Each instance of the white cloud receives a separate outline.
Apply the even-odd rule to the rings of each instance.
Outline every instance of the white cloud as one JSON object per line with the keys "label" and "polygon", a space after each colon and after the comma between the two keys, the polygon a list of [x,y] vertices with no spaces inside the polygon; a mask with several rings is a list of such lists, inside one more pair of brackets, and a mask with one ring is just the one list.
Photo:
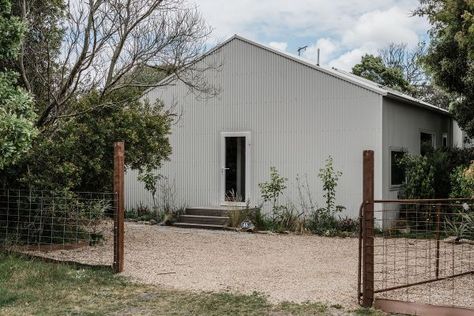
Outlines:
{"label": "white cloud", "polygon": [[283,42],[270,42],[268,45],[273,48],[284,52],[287,50],[288,44],[289,43]]}
{"label": "white cloud", "polygon": [[419,20],[410,16],[408,12],[397,7],[392,7],[385,11],[377,10],[366,13],[359,17],[355,25],[344,33],[342,40],[344,44],[355,46],[363,44],[365,46],[379,48],[393,42],[397,43],[402,42],[406,43],[411,47],[415,46],[419,39],[418,33],[426,27]]}
{"label": "white cloud", "polygon": [[310,44],[302,56],[315,62],[317,47],[321,49],[320,63],[324,65],[333,65],[348,70],[357,62],[359,57],[365,53],[372,53],[392,42],[405,42],[411,47],[415,45],[428,28],[430,24],[424,18],[412,17],[411,13],[419,4],[418,0],[350,0],[338,1],[316,0],[245,0],[235,1],[213,0],[184,0],[196,5],[205,19],[214,29],[210,44],[223,41],[234,34],[240,34],[253,40],[264,43],[269,43],[276,49],[289,51],[296,55],[296,47]]}
{"label": "white cloud", "polygon": [[351,50],[341,55],[335,59],[329,62],[329,66],[348,71],[350,71],[354,65],[360,62],[361,58],[361,57],[367,53],[375,53],[369,49],[365,48],[357,48],[352,50]]}
{"label": "white cloud", "polygon": [[320,48],[320,64],[323,65],[328,63],[333,54],[337,51],[339,44],[335,42],[329,38],[320,38],[313,44],[308,46],[306,50],[302,54],[303,57],[317,64],[317,49]]}

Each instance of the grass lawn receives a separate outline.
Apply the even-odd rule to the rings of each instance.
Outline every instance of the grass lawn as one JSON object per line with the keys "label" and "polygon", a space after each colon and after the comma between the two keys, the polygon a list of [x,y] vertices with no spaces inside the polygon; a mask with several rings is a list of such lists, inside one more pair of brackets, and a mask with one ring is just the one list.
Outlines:
{"label": "grass lawn", "polygon": [[259,294],[243,295],[224,293],[197,293],[167,290],[154,286],[133,283],[122,277],[116,276],[107,270],[81,268],[32,260],[18,256],[0,253],[0,315],[167,315],[380,315],[372,310],[345,311],[339,306],[327,306],[317,303],[296,304],[292,303],[270,304],[265,297]]}

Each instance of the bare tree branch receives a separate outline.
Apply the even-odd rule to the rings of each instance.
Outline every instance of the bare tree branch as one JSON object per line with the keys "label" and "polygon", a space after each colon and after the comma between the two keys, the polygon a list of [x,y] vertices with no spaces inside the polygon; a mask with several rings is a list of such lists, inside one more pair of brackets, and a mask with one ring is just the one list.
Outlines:
{"label": "bare tree branch", "polygon": [[[102,99],[96,107],[100,107],[107,103],[107,97],[112,93],[130,87],[143,89],[173,84],[178,80],[182,82],[197,94],[212,96],[218,91],[204,79],[203,72],[216,66],[194,63],[203,54],[210,31],[195,7],[189,7],[184,0],[80,0],[73,3],[67,3],[64,21],[64,32],[61,50],[57,56],[50,56],[55,68],[49,67],[53,71],[51,77],[43,75],[41,80],[45,80],[44,87],[51,90],[48,103],[40,114],[37,124],[38,128],[47,126],[62,118],[75,116],[69,105],[71,100],[93,91],[98,92]],[[145,82],[140,77],[139,69],[161,69],[160,75]],[[164,81],[163,75],[175,75]]]}

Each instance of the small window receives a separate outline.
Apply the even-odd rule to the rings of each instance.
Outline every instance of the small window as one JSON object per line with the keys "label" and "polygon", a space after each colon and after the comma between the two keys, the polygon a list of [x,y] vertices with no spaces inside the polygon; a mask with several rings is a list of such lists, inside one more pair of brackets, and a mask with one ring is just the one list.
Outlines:
{"label": "small window", "polygon": [[432,152],[434,148],[434,135],[430,133],[421,132],[420,135],[420,153],[423,157],[424,156],[428,153]]}
{"label": "small window", "polygon": [[405,180],[405,170],[400,164],[401,159],[405,156],[405,152],[401,150],[392,150],[391,153],[391,186],[398,186],[402,185]]}
{"label": "small window", "polygon": [[446,148],[447,146],[448,148],[448,137],[447,133],[443,133],[442,138],[442,146]]}

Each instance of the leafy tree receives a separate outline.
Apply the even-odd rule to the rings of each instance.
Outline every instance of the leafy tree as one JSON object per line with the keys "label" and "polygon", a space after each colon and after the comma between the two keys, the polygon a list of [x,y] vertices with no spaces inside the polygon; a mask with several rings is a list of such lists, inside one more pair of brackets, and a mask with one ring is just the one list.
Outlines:
{"label": "leafy tree", "polygon": [[[3,67],[0,71],[0,170],[15,162],[30,148],[32,140],[35,134],[33,123],[35,116],[32,107],[32,101],[30,96],[24,91],[17,86],[17,74]],[[20,19],[16,18],[11,15],[11,4],[9,0],[0,0],[0,63],[17,55],[25,28]]]}
{"label": "leafy tree", "polygon": [[[171,152],[168,139],[171,125],[179,116],[173,104],[150,104],[144,101],[147,89],[183,82],[193,93],[208,96],[216,92],[202,76],[202,72],[213,65],[194,64],[195,59],[205,50],[204,44],[210,31],[197,10],[182,0],[82,0],[76,1],[50,0],[15,0],[14,13],[29,26],[24,43],[17,47],[23,54],[9,56],[8,60],[0,61],[0,65],[8,65],[20,73],[19,83],[35,97],[34,111],[37,115],[34,122],[40,133],[29,152],[15,165],[0,173],[0,180],[11,185],[18,183],[46,188],[58,187],[72,190],[89,191],[109,190],[112,180],[112,143],[122,139],[126,144],[126,167],[145,172],[158,168]],[[162,81],[165,76],[170,80]]]}
{"label": "leafy tree", "polygon": [[[128,103],[127,108],[119,106],[112,106],[98,109],[94,107],[100,96],[98,92],[94,92],[78,100],[74,105],[74,110],[82,112],[81,116],[71,118],[62,122],[61,127],[51,135],[42,134],[38,136],[33,148],[23,158],[14,169],[4,174],[8,182],[13,183],[19,176],[21,184],[48,189],[62,188],[76,191],[111,191],[113,167],[113,142],[119,140],[125,141],[126,150],[125,159],[125,165],[129,168],[145,171],[161,167],[162,160],[166,160],[171,152],[171,148],[168,139],[173,117],[168,114],[160,102],[154,103],[136,101]],[[124,97],[117,95],[118,100]]]}
{"label": "leafy tree", "polygon": [[420,0],[420,5],[415,14],[427,17],[431,24],[430,36],[431,40],[428,52],[423,60],[436,84],[445,89],[456,97],[451,106],[451,110],[460,126],[472,137],[474,136],[474,2],[463,0]]}
{"label": "leafy tree", "polygon": [[402,91],[408,91],[410,88],[409,83],[404,77],[403,73],[400,68],[396,67],[390,67],[385,65],[381,57],[365,54],[362,58],[360,63],[355,65],[352,69],[352,73],[365,78],[381,85],[393,88],[394,89]]}

